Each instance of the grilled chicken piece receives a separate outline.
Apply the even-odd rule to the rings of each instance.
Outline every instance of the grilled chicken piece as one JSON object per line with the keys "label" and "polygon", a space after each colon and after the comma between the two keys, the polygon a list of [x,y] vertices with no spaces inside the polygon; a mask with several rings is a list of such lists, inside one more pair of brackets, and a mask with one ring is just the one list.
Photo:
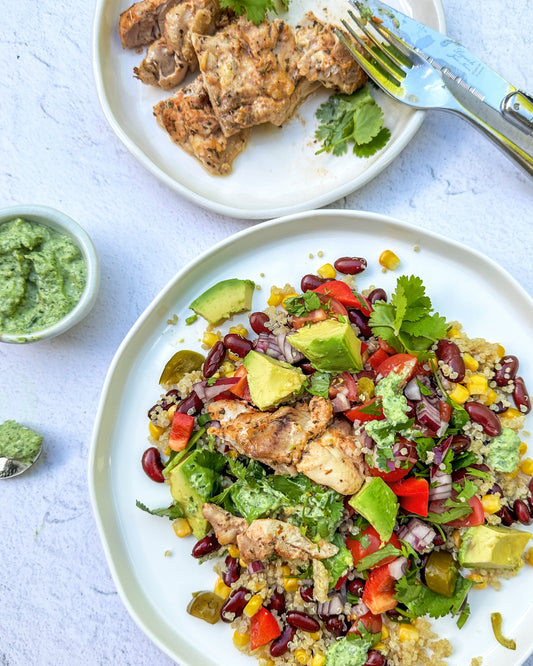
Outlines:
{"label": "grilled chicken piece", "polygon": [[119,33],[123,48],[138,48],[142,46],[150,44],[161,37],[163,30],[166,13],[173,7],[178,4],[181,0],[142,0],[135,3],[126,10],[120,15],[119,26]]}
{"label": "grilled chicken piece", "polygon": [[189,71],[194,72],[198,66],[198,59],[192,43],[191,34],[195,33],[205,35],[212,35],[215,31],[217,20],[220,14],[220,7],[217,0],[185,0],[169,11],[166,16],[164,28],[164,37],[169,50],[180,55],[183,61],[188,65]]}
{"label": "grilled chicken piece", "polygon": [[140,66],[134,68],[134,75],[144,83],[150,85],[157,85],[164,89],[170,89],[175,87],[181,83],[187,74],[188,66],[179,53],[175,53],[169,50],[164,37],[161,37],[149,46],[145,57]]}
{"label": "grilled chicken piece", "polygon": [[281,20],[266,21],[257,26],[243,17],[211,36],[193,34],[192,39],[204,80],[204,84],[224,134],[229,137],[241,129],[269,122],[280,126],[293,114],[295,109],[318,85],[301,78],[294,63],[295,41],[292,29]]}
{"label": "grilled chicken piece", "polygon": [[349,423],[342,421],[336,421],[319,437],[310,441],[304,451],[300,460],[296,465],[297,470],[315,482],[332,488],[341,494],[350,495],[358,491],[365,479],[365,464],[362,454],[357,448],[356,441]]}
{"label": "grilled chicken piece", "polygon": [[221,129],[203,85],[202,78],[198,77],[190,84],[181,89],[170,98],[160,102],[154,106],[154,113],[158,122],[169,134],[172,140],[190,154],[199,160],[209,173],[216,175],[226,175],[231,172],[233,159],[245,148],[248,136],[248,131],[244,130],[229,138],[225,137]]}
{"label": "grilled chicken piece", "polygon": [[294,28],[298,73],[310,81],[318,81],[328,88],[333,88],[349,95],[365,84],[368,78],[366,74],[352,57],[334,32],[334,26],[330,24],[325,24],[318,20],[312,12],[308,12],[300,24]]}
{"label": "grilled chicken piece", "polygon": [[294,406],[283,406],[272,412],[262,412],[240,401],[222,400],[209,404],[209,412],[213,420],[219,422],[221,426],[213,426],[208,429],[208,433],[218,436],[232,445],[238,452],[268,465],[279,473],[295,475],[297,471],[297,465],[309,440],[323,433],[332,416],[331,402],[314,395],[309,403],[302,402]]}
{"label": "grilled chicken piece", "polygon": [[[214,505],[205,503],[202,509],[203,517],[210,522],[214,529],[216,537],[221,544],[235,543],[239,549],[239,556],[246,565],[256,560],[264,560],[275,554],[286,560],[305,559],[324,559],[335,555],[338,551],[338,547],[323,540],[316,545],[302,535],[298,527],[282,521],[271,519],[255,519],[249,526],[244,519],[238,518]],[[235,541],[227,540],[234,537]]]}

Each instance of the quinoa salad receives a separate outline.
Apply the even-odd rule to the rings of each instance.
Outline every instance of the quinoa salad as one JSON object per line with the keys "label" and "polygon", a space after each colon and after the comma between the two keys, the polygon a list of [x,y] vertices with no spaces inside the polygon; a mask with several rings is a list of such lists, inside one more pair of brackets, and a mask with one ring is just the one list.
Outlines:
{"label": "quinoa salad", "polygon": [[[468,623],[470,591],[495,588],[533,562],[529,528],[533,514],[533,463],[523,439],[531,402],[517,356],[497,342],[470,337],[452,313],[436,313],[420,276],[399,275],[392,293],[364,282],[367,261],[360,257],[341,257],[302,277],[299,285],[271,286],[267,309],[255,312],[252,301],[256,286],[251,280],[236,278],[215,283],[192,302],[189,323],[205,319],[204,354],[186,348],[186,341],[161,370],[159,398],[148,411],[149,444],[142,455],[141,466],[152,481],[169,485],[169,506],[149,507],[138,498],[139,509],[171,521],[176,537],[191,539],[191,556],[205,567],[205,587],[183,602],[198,622],[227,623],[236,649],[256,658],[261,666],[409,666],[453,664],[453,643],[438,636],[431,620],[451,616],[460,630]],[[492,630],[499,643],[512,650],[517,646],[505,633],[500,613],[491,613]],[[399,261],[387,250],[380,257],[381,266],[394,271]],[[248,325],[234,324],[233,316],[247,311]],[[470,666],[482,666],[479,657]]]}

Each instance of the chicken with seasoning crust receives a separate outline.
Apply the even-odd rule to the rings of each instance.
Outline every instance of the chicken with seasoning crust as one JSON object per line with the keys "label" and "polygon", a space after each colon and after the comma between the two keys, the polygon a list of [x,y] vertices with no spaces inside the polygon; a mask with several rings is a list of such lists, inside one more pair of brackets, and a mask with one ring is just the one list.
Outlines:
{"label": "chicken with seasoning crust", "polygon": [[144,83],[150,85],[157,85],[164,89],[171,89],[179,85],[184,79],[188,70],[188,66],[179,53],[169,50],[165,38],[161,37],[150,45],[147,50],[147,54],[139,66],[134,68],[134,75]]}
{"label": "chicken with seasoning crust", "polygon": [[286,560],[292,560],[325,559],[334,555],[338,552],[338,547],[324,540],[315,544],[301,534],[299,528],[294,525],[276,519],[255,519],[248,525],[246,520],[236,517],[213,504],[205,503],[202,508],[203,517],[212,525],[220,545],[236,544],[239,550],[239,556],[246,565],[256,560],[264,560],[274,555],[278,555]]}
{"label": "chicken with seasoning crust", "polygon": [[128,48],[133,49],[148,45],[160,38],[163,33],[165,17],[168,11],[182,0],[142,0],[135,3],[126,10],[121,13],[119,21],[119,33],[123,48]]}

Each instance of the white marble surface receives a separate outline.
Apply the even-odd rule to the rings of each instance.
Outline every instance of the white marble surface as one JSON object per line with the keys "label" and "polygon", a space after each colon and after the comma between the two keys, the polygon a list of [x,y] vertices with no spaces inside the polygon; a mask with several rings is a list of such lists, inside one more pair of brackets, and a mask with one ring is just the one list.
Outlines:
{"label": "white marble surface", "polygon": [[[86,664],[148,665],[172,663],[132,621],[116,592],[107,567],[91,510],[87,486],[87,459],[92,426],[106,370],[122,338],[148,304],[183,263],[251,222],[225,218],[198,208],[158,182],[133,159],[108,127],[96,97],[91,66],[92,4],[21,0],[10,4],[0,23],[0,207],[28,202],[53,205],[76,219],[91,235],[100,257],[102,276],[100,299],[85,322],[60,338],[27,346],[0,346],[0,422],[11,417],[39,429],[45,435],[46,453],[36,469],[23,477],[1,483],[0,538],[0,664],[6,666]],[[475,247],[501,264],[533,295],[533,181],[518,170],[478,133],[457,118],[434,112],[399,158],[367,187],[331,206],[390,214]],[[495,0],[443,0],[450,33],[519,87],[533,92],[533,3]]]}

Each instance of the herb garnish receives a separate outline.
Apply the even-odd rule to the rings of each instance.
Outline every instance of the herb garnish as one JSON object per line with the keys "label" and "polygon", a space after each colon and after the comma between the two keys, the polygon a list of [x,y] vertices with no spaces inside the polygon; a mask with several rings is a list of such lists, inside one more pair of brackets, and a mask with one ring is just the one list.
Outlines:
{"label": "herb garnish", "polygon": [[237,16],[241,16],[245,13],[248,20],[258,25],[265,20],[268,11],[272,11],[276,13],[287,10],[289,5],[289,0],[280,0],[275,2],[272,0],[220,0],[220,6],[223,8],[228,8],[234,11]]}
{"label": "herb garnish", "polygon": [[287,312],[291,315],[299,317],[305,316],[312,311],[321,308],[322,304],[318,295],[318,294],[310,290],[309,290],[300,296],[295,296],[285,299],[284,306]]}

